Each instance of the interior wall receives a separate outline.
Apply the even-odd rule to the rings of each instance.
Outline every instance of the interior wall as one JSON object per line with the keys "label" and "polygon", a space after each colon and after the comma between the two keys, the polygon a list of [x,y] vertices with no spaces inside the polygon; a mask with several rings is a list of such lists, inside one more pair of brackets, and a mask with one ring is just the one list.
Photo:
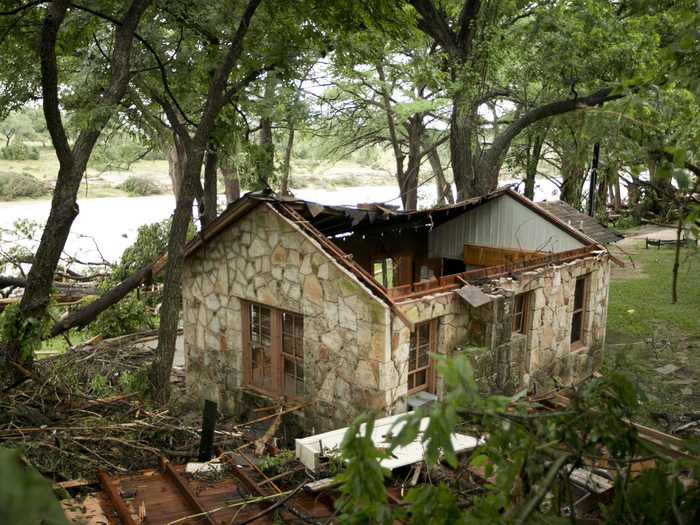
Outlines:
{"label": "interior wall", "polygon": [[505,194],[438,226],[428,234],[428,256],[462,259],[465,244],[520,250],[558,252],[582,247],[583,243],[508,195]]}

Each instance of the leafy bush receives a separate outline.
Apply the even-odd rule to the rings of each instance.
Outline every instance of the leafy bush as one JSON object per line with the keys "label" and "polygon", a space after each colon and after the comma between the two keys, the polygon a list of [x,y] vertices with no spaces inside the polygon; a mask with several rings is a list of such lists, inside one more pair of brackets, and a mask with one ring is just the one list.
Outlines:
{"label": "leafy bush", "polygon": [[148,311],[145,303],[134,290],[120,301],[101,313],[93,323],[91,327],[92,331],[106,338],[115,337],[140,331],[154,328],[154,324]]}
{"label": "leafy bush", "polygon": [[39,150],[33,146],[28,146],[23,143],[13,143],[0,149],[0,157],[4,160],[39,160]]}
{"label": "leafy bush", "polygon": [[127,177],[127,180],[118,186],[118,188],[133,196],[144,196],[162,194],[163,192],[162,188],[150,180],[144,177],[134,176]]}
{"label": "leafy bush", "polygon": [[4,173],[0,173],[0,200],[10,200],[22,198],[34,198],[42,196],[48,192],[43,183],[34,177],[28,174]]}

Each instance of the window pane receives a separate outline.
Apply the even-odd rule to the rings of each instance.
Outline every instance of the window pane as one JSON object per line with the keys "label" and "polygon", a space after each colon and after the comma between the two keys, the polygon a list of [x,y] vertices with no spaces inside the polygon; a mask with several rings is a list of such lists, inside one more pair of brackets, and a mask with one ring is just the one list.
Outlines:
{"label": "window pane", "polygon": [[571,342],[581,341],[582,316],[582,312],[577,312],[573,315],[572,319]]}
{"label": "window pane", "polygon": [[585,278],[578,278],[576,282],[575,292],[574,309],[578,310],[583,308],[584,297],[585,287]]}
{"label": "window pane", "polygon": [[428,365],[428,361],[429,357],[428,353],[428,349],[427,347],[423,347],[419,352],[418,367],[424,367]]}
{"label": "window pane", "polygon": [[423,386],[427,384],[427,372],[426,370],[422,370],[420,371],[415,373],[415,387]]}
{"label": "window pane", "polygon": [[422,323],[417,327],[419,339],[419,344],[422,345],[427,344],[429,340],[429,333],[430,323],[429,322],[425,323]]}

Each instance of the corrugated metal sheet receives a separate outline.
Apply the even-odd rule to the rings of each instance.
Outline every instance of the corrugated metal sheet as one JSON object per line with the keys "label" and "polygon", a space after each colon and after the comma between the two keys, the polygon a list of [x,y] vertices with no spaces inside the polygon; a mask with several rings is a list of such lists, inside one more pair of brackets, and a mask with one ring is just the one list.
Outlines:
{"label": "corrugated metal sheet", "polygon": [[558,252],[583,247],[583,243],[508,195],[504,194],[439,226],[429,233],[429,256],[462,259],[464,244],[471,244],[514,249]]}

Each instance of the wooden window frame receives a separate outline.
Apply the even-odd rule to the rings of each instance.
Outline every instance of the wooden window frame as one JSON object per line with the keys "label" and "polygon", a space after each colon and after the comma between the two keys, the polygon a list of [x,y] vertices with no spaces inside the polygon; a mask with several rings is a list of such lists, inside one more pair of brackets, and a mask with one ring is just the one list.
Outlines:
{"label": "wooden window frame", "polygon": [[[434,360],[429,354],[435,353],[437,348],[438,324],[438,319],[432,319],[420,323],[416,323],[415,329],[411,334],[411,339],[409,345],[409,356],[407,381],[408,391],[408,395],[412,395],[422,391],[426,391],[434,393],[435,389],[434,364]],[[427,325],[428,329],[427,356],[427,364],[424,366],[417,366],[419,358],[418,347],[416,350],[415,363],[416,367],[412,369],[411,354],[411,349],[415,343],[420,348],[420,339],[418,339],[421,327]],[[425,382],[418,386],[410,387],[411,381],[411,377],[425,370]]]}
{"label": "wooden window frame", "polygon": [[[517,333],[525,335],[529,332],[529,324],[531,309],[532,291],[515,294],[513,305],[512,333]],[[521,310],[517,310],[518,303],[520,298],[522,297]],[[515,321],[519,316],[519,322]]]}
{"label": "wooden window frame", "polygon": [[[298,313],[285,310],[252,301],[241,300],[241,312],[243,348],[243,373],[244,385],[248,388],[268,396],[301,399],[305,397],[305,393],[292,395],[285,392],[284,357],[290,355],[284,352],[284,315],[289,315],[301,320],[302,330],[300,335],[302,347],[300,356],[294,356],[295,364],[300,363],[303,371],[304,362],[303,339],[303,316]],[[260,385],[253,376],[253,340],[252,311],[254,307],[270,309],[270,319],[271,383],[269,388]],[[303,383],[305,389],[305,373]]]}
{"label": "wooden window frame", "polygon": [[[591,273],[577,276],[574,288],[573,301],[573,308],[570,329],[570,345],[572,349],[578,349],[585,346],[585,337],[584,333],[586,319],[587,307],[589,299],[590,274]],[[583,281],[582,296],[581,303],[579,308],[576,307],[576,292],[578,289],[578,283]],[[574,325],[577,314],[579,317],[579,337],[574,340]]]}

